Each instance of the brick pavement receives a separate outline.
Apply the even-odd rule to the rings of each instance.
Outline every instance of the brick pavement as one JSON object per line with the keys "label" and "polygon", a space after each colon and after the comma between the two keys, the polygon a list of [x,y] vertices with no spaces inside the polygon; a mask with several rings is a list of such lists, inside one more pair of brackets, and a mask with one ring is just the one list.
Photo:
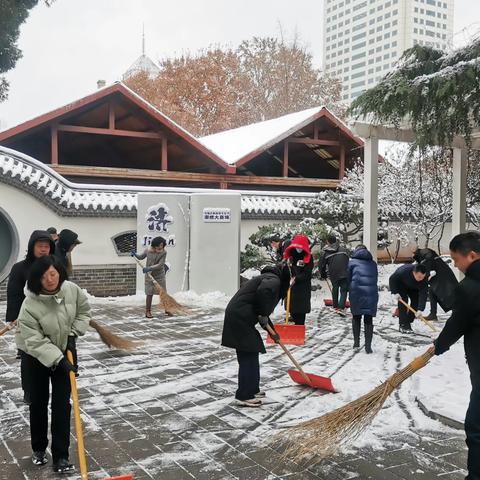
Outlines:
{"label": "brick pavement", "polygon": [[[86,445],[92,480],[130,472],[136,480],[228,479],[251,480],[275,479],[296,480],[321,479],[446,479],[457,480],[465,477],[466,452],[461,431],[449,430],[432,421],[429,430],[418,427],[415,419],[423,415],[404,387],[390,401],[395,414],[409,421],[396,435],[385,434],[383,429],[373,426],[370,435],[378,440],[377,445],[366,445],[316,465],[307,466],[284,460],[268,442],[274,430],[283,425],[296,410],[321,401],[320,394],[292,384],[285,373],[288,365],[277,348],[273,346],[262,359],[262,378],[269,394],[267,403],[260,409],[241,409],[231,403],[236,384],[234,352],[218,347],[223,311],[213,308],[197,308],[190,318],[158,318],[151,321],[144,320],[141,306],[104,301],[93,305],[95,319],[130,338],[146,341],[143,348],[131,354],[107,350],[92,331],[79,342],[79,360],[81,367],[79,382]],[[0,339],[0,480],[45,480],[53,477],[49,466],[40,468],[31,466],[28,425],[28,408],[23,405],[18,376],[19,364],[14,358],[15,349],[12,334]],[[306,365],[314,364],[323,371],[339,375],[357,361],[351,347],[349,320],[340,320],[325,309],[317,309],[310,315],[309,338],[306,346],[293,348],[295,353]],[[401,347],[395,331],[380,323],[374,341],[385,349],[386,372],[402,350],[412,349],[429,342],[418,338],[403,340]],[[75,441],[72,435],[71,458],[76,461]],[[0,316],[4,314],[5,304],[0,303]]]}

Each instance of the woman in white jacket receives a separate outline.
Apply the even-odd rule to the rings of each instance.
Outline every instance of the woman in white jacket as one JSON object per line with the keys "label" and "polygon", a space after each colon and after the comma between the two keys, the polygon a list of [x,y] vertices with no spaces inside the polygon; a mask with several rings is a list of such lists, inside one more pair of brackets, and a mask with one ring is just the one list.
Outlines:
{"label": "woman in white jacket", "polygon": [[18,327],[16,337],[17,346],[22,352],[22,365],[28,373],[27,378],[30,395],[30,425],[32,453],[32,462],[36,465],[45,465],[47,461],[46,449],[48,445],[48,410],[50,382],[52,387],[51,412],[52,453],[53,469],[56,473],[71,473],[75,468],[69,461],[70,414],[70,389],[69,372],[78,370],[66,358],[66,349],[71,350],[76,358],[75,338],[86,333],[90,319],[90,308],[86,296],[78,286],[66,280],[67,276],[65,270],[58,260],[51,256],[47,256],[34,261],[27,281],[26,296],[18,317]]}

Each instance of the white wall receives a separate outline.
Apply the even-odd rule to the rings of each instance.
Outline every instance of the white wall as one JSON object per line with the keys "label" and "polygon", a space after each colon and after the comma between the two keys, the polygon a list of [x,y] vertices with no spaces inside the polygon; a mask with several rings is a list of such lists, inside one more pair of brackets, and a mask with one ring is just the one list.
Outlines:
{"label": "white wall", "polygon": [[44,230],[51,226],[56,227],[58,231],[67,228],[77,232],[82,243],[72,253],[73,266],[87,265],[118,264],[128,264],[133,263],[131,257],[117,256],[111,237],[124,231],[136,229],[136,218],[120,217],[62,217],[57,215],[47,206],[29,194],[9,185],[0,183],[0,206],[11,218],[18,232],[20,244],[17,262],[24,257],[27,249],[28,240],[32,231],[38,229]]}

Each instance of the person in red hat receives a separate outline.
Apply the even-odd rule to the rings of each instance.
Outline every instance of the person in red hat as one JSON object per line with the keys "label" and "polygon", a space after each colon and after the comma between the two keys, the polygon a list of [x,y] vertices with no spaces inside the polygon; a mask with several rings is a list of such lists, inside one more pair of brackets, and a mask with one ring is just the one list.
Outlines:
{"label": "person in red hat", "polygon": [[296,325],[304,325],[307,313],[311,312],[311,281],[313,266],[313,259],[310,251],[309,240],[307,236],[303,235],[296,235],[285,250],[283,259],[287,260],[287,273],[290,278],[291,291],[290,300],[290,314],[293,320]]}

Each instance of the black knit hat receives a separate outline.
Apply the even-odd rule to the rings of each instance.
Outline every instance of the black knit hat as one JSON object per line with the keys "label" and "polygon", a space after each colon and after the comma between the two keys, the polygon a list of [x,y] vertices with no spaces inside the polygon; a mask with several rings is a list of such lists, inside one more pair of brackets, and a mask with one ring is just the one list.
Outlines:
{"label": "black knit hat", "polygon": [[73,245],[81,244],[82,243],[78,238],[78,234],[68,229],[64,229],[60,232],[59,237],[59,243],[67,250]]}

